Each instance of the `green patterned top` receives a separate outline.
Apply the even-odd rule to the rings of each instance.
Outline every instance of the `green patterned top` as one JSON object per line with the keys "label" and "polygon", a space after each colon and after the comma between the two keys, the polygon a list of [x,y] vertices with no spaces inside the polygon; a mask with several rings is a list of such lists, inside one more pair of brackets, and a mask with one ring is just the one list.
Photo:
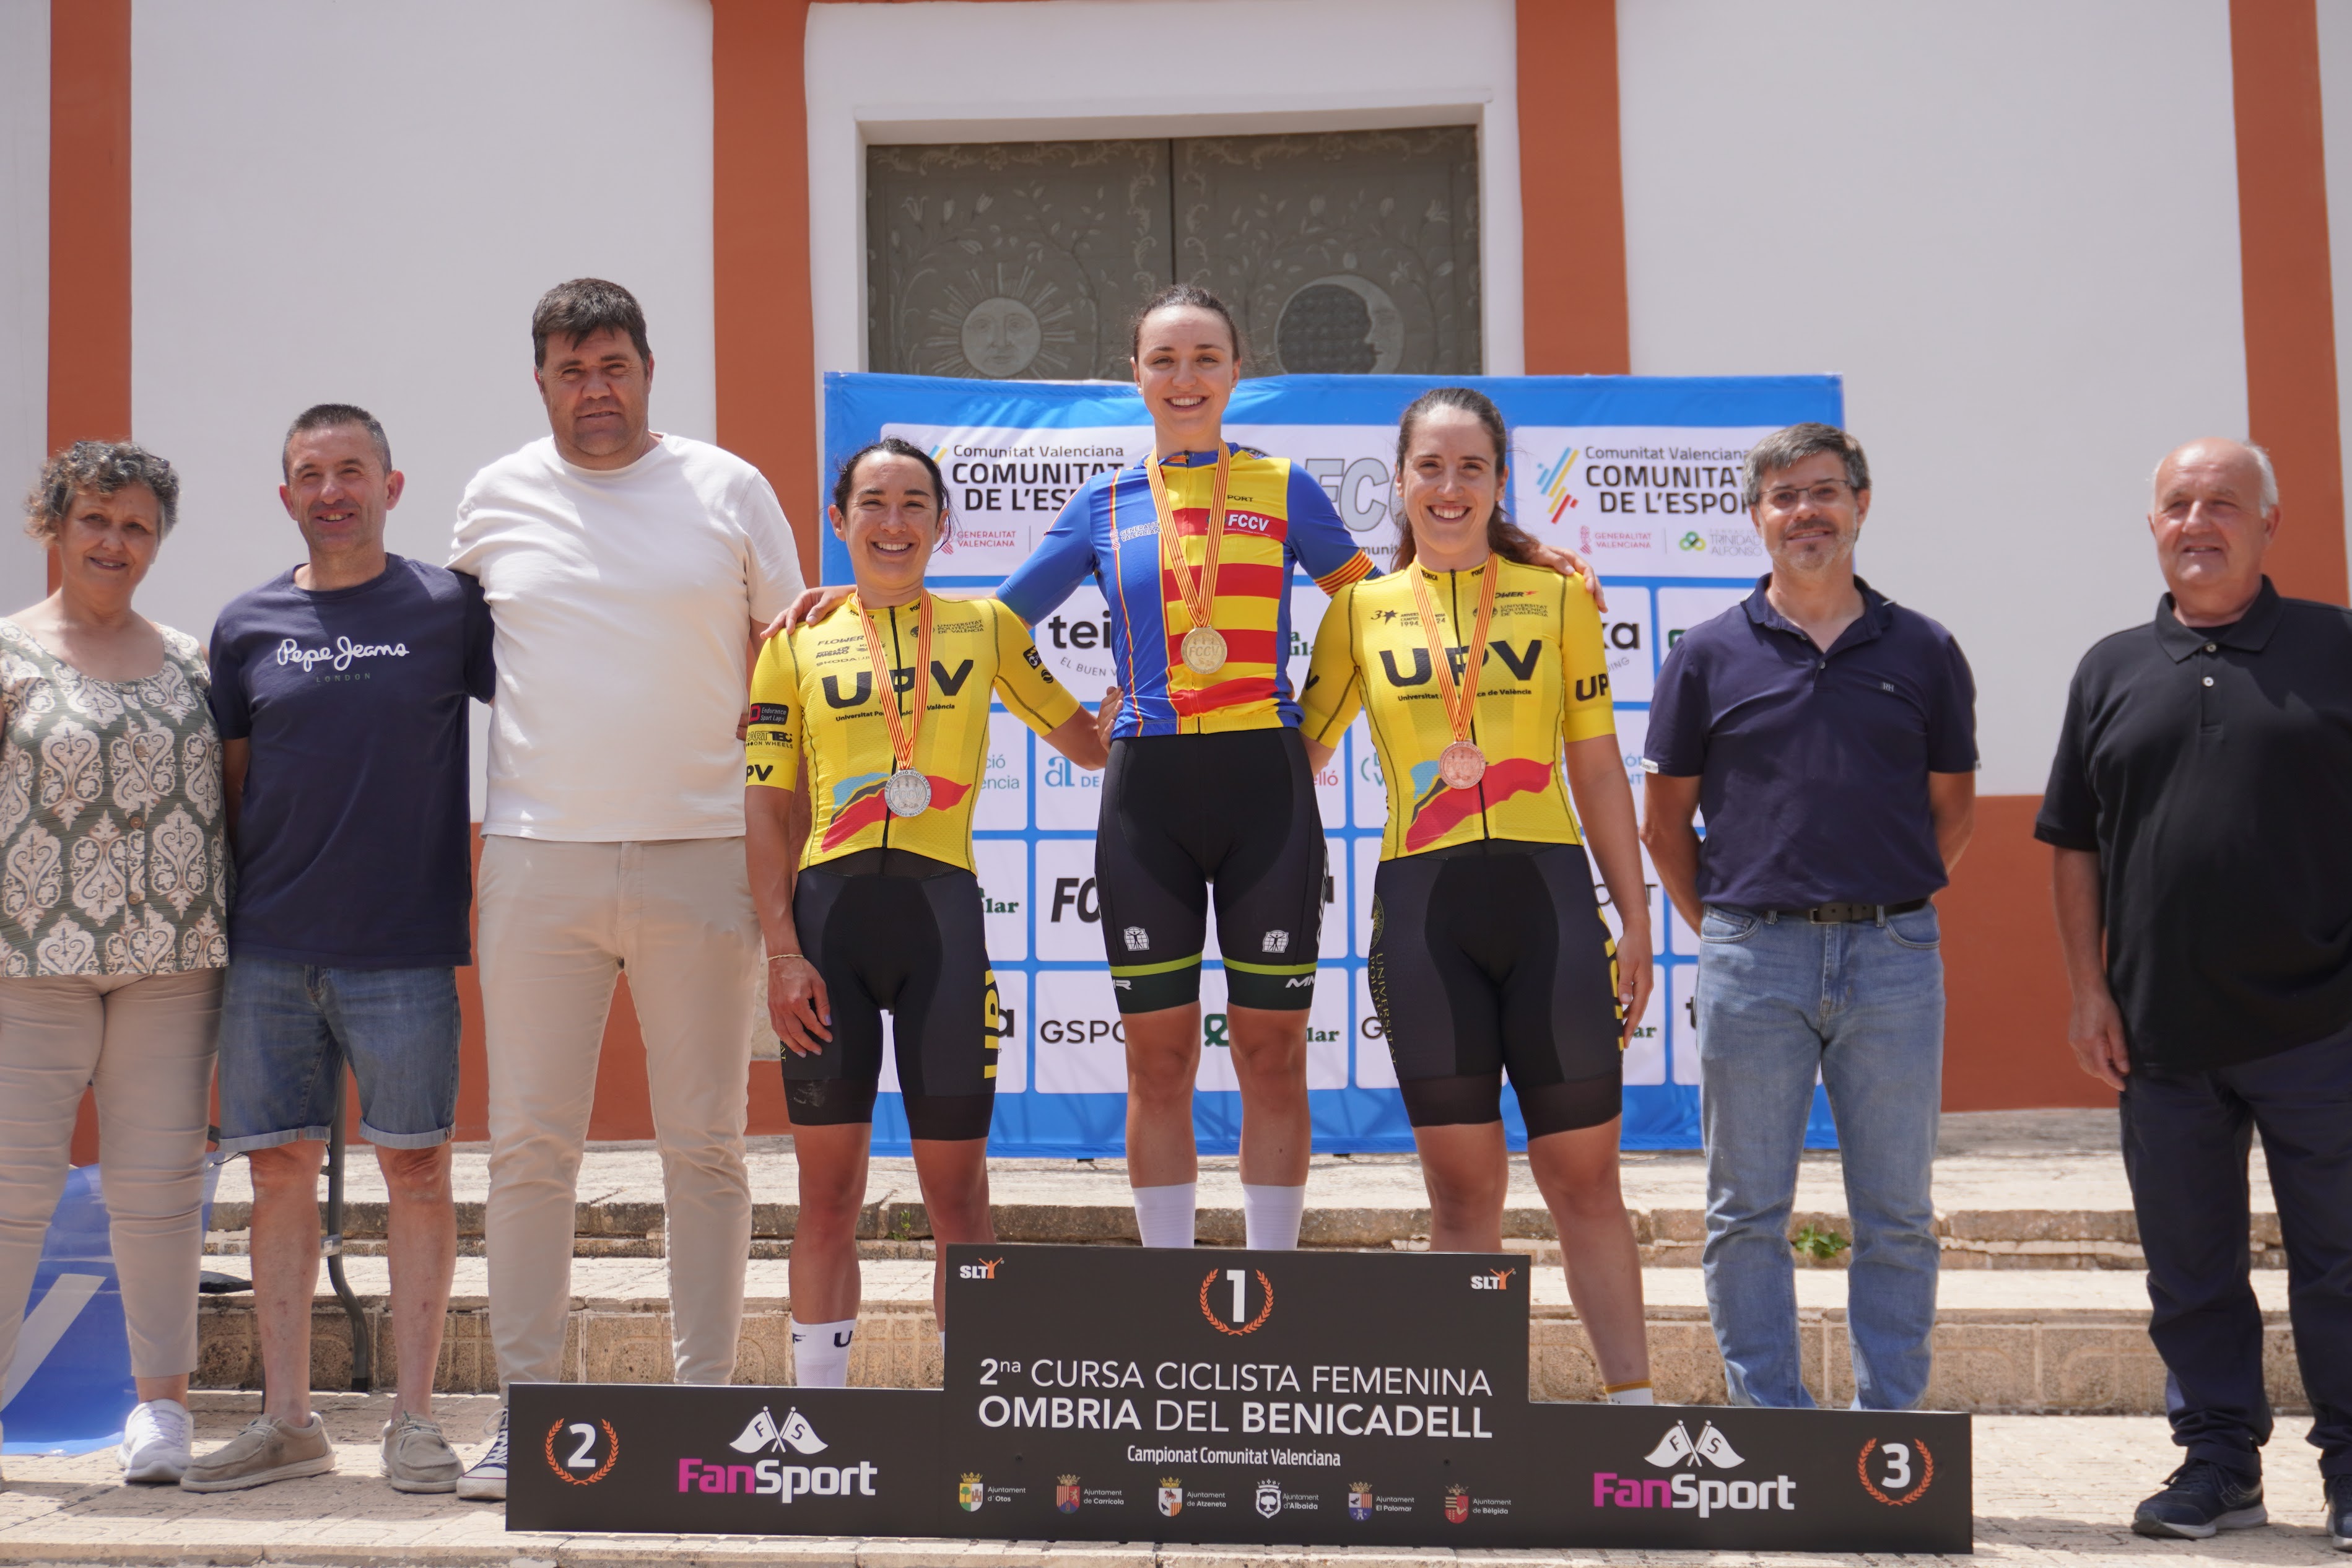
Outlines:
{"label": "green patterned top", "polygon": [[0,620],[0,974],[17,976],[170,973],[226,965],[226,860],[220,744],[208,707],[209,679],[202,647],[184,633],[159,626],[166,655],[160,671],[141,680],[95,680],[62,661],[12,620]]}

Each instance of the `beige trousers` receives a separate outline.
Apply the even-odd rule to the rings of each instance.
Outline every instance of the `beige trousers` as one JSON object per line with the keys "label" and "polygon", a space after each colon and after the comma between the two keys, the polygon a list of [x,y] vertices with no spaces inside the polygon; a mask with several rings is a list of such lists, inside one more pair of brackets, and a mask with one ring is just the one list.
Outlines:
{"label": "beige trousers", "polygon": [[742,838],[583,844],[486,835],[479,868],[478,954],[486,1022],[490,1151],[486,1225],[490,1326],[501,1382],[558,1382],[562,1374],[579,1172],[589,1126],[601,1044],[617,974],[625,968],[646,1051],[650,1104],[665,1184],[676,1378],[682,1383],[726,1384],[733,1374],[751,1221],[744,1152],[752,1000],[761,943],[750,894]]}
{"label": "beige trousers", "polygon": [[223,971],[209,969],[173,974],[0,978],[0,1373],[11,1363],[47,1227],[67,1179],[71,1135],[84,1088],[95,1086],[100,1140],[100,1172],[134,1376],[160,1378],[192,1373],[197,1363],[197,1287],[202,1254],[202,1180]]}

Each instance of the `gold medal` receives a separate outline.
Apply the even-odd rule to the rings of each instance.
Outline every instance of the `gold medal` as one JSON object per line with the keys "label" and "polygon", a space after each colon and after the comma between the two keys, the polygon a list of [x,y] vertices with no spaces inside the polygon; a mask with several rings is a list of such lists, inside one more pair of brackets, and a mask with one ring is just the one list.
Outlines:
{"label": "gold medal", "polygon": [[1181,641],[1181,659],[1186,668],[1195,674],[1206,677],[1216,674],[1226,662],[1228,650],[1223,636],[1211,626],[1196,626],[1185,635]]}
{"label": "gold medal", "polygon": [[1450,788],[1459,790],[1475,787],[1483,777],[1487,765],[1484,752],[1475,743],[1468,741],[1455,741],[1441,752],[1438,761],[1439,777]]}
{"label": "gold medal", "polygon": [[1477,787],[1488,764],[1482,749],[1472,740],[1477,689],[1496,597],[1499,559],[1490,552],[1483,570],[1479,603],[1458,689],[1454,674],[1451,654],[1439,632],[1437,610],[1426,586],[1423,571],[1417,563],[1408,567],[1420,621],[1454,739],[1438,756],[1439,777],[1450,789],[1464,790]]}
{"label": "gold medal", "polygon": [[1221,441],[1214,478],[1202,565],[1197,579],[1184,557],[1157,450],[1144,463],[1155,505],[1163,562],[1175,582],[1192,625],[1181,640],[1181,660],[1188,670],[1200,677],[1213,676],[1223,668],[1229,656],[1225,638],[1213,625],[1221,543],[1226,519],[1231,449]]}
{"label": "gold medal", "polygon": [[883,791],[885,805],[891,814],[901,818],[917,817],[929,809],[933,794],[930,780],[915,767],[917,742],[929,696],[933,633],[933,604],[927,591],[921,593],[919,603],[916,667],[912,678],[912,715],[901,714],[893,674],[862,601],[852,605],[866,641],[871,667],[891,740],[896,769],[886,780]]}

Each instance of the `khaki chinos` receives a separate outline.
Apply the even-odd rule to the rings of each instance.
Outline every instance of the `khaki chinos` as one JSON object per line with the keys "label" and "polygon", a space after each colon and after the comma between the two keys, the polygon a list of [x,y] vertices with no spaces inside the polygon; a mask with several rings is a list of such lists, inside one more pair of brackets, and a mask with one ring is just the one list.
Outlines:
{"label": "khaki chinos", "polygon": [[478,953],[488,1046],[490,1182],[486,1220],[489,1314],[501,1384],[562,1380],[578,1179],[593,1101],[600,1048],[617,973],[626,971],[644,1037],[651,1110],[664,1178],[676,1381],[724,1384],[734,1370],[751,1228],[750,1194],[743,1153],[754,991],[761,948],[740,837],[641,842],[566,842],[486,835],[479,869]]}

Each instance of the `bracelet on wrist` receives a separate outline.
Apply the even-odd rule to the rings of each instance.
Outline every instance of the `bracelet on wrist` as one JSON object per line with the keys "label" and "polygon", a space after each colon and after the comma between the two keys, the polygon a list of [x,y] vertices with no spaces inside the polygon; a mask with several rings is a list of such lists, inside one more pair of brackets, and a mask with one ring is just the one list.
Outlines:
{"label": "bracelet on wrist", "polygon": [[769,955],[767,963],[772,963],[787,959],[800,959],[806,963],[805,955],[798,952]]}

